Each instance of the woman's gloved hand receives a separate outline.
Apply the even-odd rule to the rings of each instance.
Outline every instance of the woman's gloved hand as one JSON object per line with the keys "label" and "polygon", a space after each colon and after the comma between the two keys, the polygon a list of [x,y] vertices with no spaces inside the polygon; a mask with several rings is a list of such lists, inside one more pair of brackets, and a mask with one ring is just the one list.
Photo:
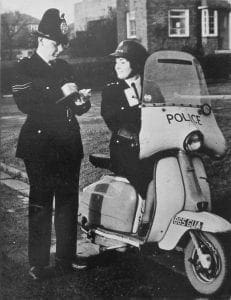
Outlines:
{"label": "woman's gloved hand", "polygon": [[83,89],[79,90],[80,97],[84,100],[82,101],[85,101],[90,100],[91,94],[91,89]]}
{"label": "woman's gloved hand", "polygon": [[124,141],[129,142],[130,142],[132,147],[135,147],[139,145],[139,139],[138,134],[129,130],[125,128],[120,128],[122,129],[119,129],[117,133],[118,137],[123,139]]}

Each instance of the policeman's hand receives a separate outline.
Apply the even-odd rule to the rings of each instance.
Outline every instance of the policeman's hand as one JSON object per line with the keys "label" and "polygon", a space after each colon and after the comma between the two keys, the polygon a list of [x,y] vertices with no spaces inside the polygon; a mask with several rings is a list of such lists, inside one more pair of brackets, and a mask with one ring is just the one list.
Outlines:
{"label": "policeman's hand", "polygon": [[91,107],[91,102],[88,100],[84,101],[80,99],[77,99],[71,106],[71,107],[73,110],[75,114],[80,115],[81,115],[87,112]]}
{"label": "policeman's hand", "polygon": [[75,100],[74,105],[75,103],[75,111],[77,115],[82,115],[82,114],[87,112],[91,107],[90,96],[91,98],[91,89],[82,89],[80,90],[79,91],[79,97]]}

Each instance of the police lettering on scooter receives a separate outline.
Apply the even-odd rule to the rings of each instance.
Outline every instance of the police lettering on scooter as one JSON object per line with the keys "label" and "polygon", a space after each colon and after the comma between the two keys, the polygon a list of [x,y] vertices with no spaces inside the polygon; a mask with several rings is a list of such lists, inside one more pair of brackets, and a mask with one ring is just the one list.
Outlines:
{"label": "police lettering on scooter", "polygon": [[[141,127],[139,133],[139,159],[152,158],[154,162],[152,166],[152,179],[148,186],[145,202],[138,194],[127,179],[121,176],[107,175],[84,189],[80,203],[80,214],[79,221],[91,242],[99,245],[102,251],[115,249],[119,251],[132,247],[140,249],[147,242],[150,250],[155,242],[161,250],[172,250],[183,249],[184,263],[186,275],[193,288],[201,294],[212,295],[221,291],[230,285],[231,266],[230,245],[231,223],[212,212],[212,206],[210,188],[203,161],[199,153],[207,154],[212,159],[222,158],[226,151],[225,139],[217,124],[212,111],[206,84],[201,67],[194,57],[187,53],[174,51],[160,51],[150,55],[145,64],[142,96],[141,121]],[[98,154],[90,157],[91,161],[95,166],[107,168],[110,164],[110,159]],[[140,228],[147,215],[148,229],[144,235],[140,235]]]}
{"label": "police lettering on scooter", "polygon": [[201,117],[200,115],[192,114],[180,113],[176,113],[174,114],[166,114],[166,118],[167,118],[169,124],[172,124],[174,122],[191,122],[195,124],[202,125],[201,121]]}

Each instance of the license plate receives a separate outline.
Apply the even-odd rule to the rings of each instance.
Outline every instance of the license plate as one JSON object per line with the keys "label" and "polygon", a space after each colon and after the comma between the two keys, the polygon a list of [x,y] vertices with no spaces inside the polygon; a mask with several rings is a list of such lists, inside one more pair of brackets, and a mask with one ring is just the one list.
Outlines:
{"label": "license plate", "polygon": [[177,225],[182,226],[188,227],[192,229],[197,229],[201,230],[203,225],[203,222],[202,222],[195,220],[187,218],[183,218],[183,217],[176,216],[173,220],[173,224]]}

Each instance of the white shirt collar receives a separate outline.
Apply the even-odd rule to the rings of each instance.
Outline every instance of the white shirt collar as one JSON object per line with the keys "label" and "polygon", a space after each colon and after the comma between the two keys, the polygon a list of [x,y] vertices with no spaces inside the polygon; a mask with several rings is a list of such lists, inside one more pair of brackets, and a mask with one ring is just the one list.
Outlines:
{"label": "white shirt collar", "polygon": [[46,59],[39,50],[38,48],[36,51],[37,55],[39,55],[44,62],[50,66],[51,64],[50,65],[49,61],[46,60]]}
{"label": "white shirt collar", "polygon": [[129,86],[130,88],[131,86],[131,84],[134,83],[135,83],[135,84],[138,89],[141,88],[141,77],[138,75],[135,76],[127,79],[125,81]]}

